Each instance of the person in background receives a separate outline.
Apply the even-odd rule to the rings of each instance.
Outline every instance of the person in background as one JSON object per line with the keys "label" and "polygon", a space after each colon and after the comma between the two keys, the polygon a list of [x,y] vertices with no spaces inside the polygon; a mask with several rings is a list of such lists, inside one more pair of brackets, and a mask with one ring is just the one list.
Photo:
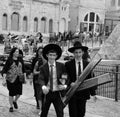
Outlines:
{"label": "person in background", "polygon": [[28,55],[29,53],[29,45],[27,40],[24,41],[23,49],[24,55]]}
{"label": "person in background", "polygon": [[3,80],[3,85],[7,84],[7,88],[9,92],[9,103],[10,105],[9,112],[13,112],[13,110],[14,112],[13,107],[16,109],[18,109],[18,105],[17,102],[20,97],[21,94],[22,96],[22,82],[20,82],[19,70],[20,71],[22,71],[25,78],[26,80],[26,75],[24,67],[24,63],[22,59],[19,56],[19,55],[21,52],[22,51],[17,48],[12,48],[12,49],[6,62],[3,68],[1,74],[2,72]]}
{"label": "person in background", "polygon": [[[47,45],[43,48],[43,57],[48,61],[40,68],[39,81],[39,82],[41,85],[44,96],[44,100],[42,108],[42,111],[40,117],[47,117],[48,113],[51,103],[53,103],[53,105],[54,105],[57,117],[63,117],[64,115],[63,108],[63,104],[61,98],[62,95],[61,94],[66,88],[65,82],[63,82],[63,86],[61,80],[63,76],[66,72],[65,67],[63,63],[57,62],[57,61],[60,57],[62,53],[62,51],[60,47],[56,44],[49,44]],[[66,78],[67,80],[67,77]]]}
{"label": "person in background", "polygon": [[[79,77],[82,72],[88,64],[90,62],[87,59],[87,58],[82,59],[84,51],[88,49],[86,46],[81,46],[83,45],[79,42],[75,42],[73,47],[69,48],[68,51],[74,54],[74,59],[71,60],[65,63],[66,71],[67,71],[69,83],[68,86],[70,86],[70,87],[75,85],[75,82]],[[94,102],[96,99],[96,92],[95,94],[96,87],[94,87],[80,91],[75,92],[75,93],[71,99],[70,100],[68,105],[69,111],[69,113],[70,117],[83,117],[85,116],[86,108],[86,103],[89,98],[90,100],[90,95],[93,96]],[[85,78],[88,79],[92,77],[92,73],[91,73]]]}
{"label": "person in background", "polygon": [[40,71],[39,71],[41,66],[46,62],[42,55],[43,46],[42,48],[42,46],[38,48],[36,54],[36,55],[32,62],[32,68],[33,78],[33,82],[34,94],[36,101],[36,108],[39,109],[40,109],[39,115],[40,114],[42,105],[42,92],[40,84],[38,82],[38,76]]}
{"label": "person in background", "polygon": [[36,36],[36,37],[39,41],[41,44],[43,40],[42,38],[43,36],[41,32],[38,32]]}

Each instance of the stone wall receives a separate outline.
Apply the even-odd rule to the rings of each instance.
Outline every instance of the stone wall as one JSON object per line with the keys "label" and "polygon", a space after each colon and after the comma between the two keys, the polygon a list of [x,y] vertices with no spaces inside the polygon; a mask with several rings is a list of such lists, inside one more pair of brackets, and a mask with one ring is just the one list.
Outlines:
{"label": "stone wall", "polygon": [[[49,33],[49,20],[52,19],[53,21],[53,32],[54,32],[58,33],[59,29],[60,22],[62,18],[64,18],[66,22],[66,31],[68,30],[68,26],[69,8],[64,12],[60,12],[61,9],[59,9],[64,5],[62,2],[62,6],[59,4],[58,0],[50,0],[52,1],[44,0],[45,1],[39,0],[0,0],[0,32],[8,34],[8,32],[14,33],[17,34],[36,34],[36,32],[34,32],[34,18],[37,17],[38,19],[38,31],[41,31],[41,18],[44,17],[46,18],[46,32],[44,33]],[[19,30],[17,31],[12,31],[11,28],[11,16],[14,12],[19,14]],[[3,19],[3,14],[7,14],[7,30],[2,30],[2,23],[3,25],[2,17]],[[23,17],[26,16],[27,16],[28,22],[28,31],[26,32],[23,31]]]}

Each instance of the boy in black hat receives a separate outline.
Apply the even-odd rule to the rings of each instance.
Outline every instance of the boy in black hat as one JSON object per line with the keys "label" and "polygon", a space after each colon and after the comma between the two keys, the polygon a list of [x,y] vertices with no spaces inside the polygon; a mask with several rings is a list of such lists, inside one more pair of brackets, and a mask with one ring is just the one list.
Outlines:
{"label": "boy in black hat", "polygon": [[[69,48],[68,51],[74,54],[74,59],[65,63],[65,66],[67,71],[69,83],[69,86],[73,86],[75,81],[78,79],[81,73],[85,68],[88,64],[89,63],[87,59],[85,59],[87,60],[83,59],[84,50],[85,51],[89,48],[85,46],[81,46],[83,45],[78,41],[74,43],[74,47]],[[94,96],[94,99],[96,99],[95,95],[95,91],[96,87],[92,87],[94,88],[86,89],[81,91],[77,91],[70,100],[68,105],[69,109],[69,113],[70,117],[83,117],[85,116],[86,108],[86,102],[89,98],[90,100],[90,95]],[[86,79],[91,78],[91,72]]]}
{"label": "boy in black hat", "polygon": [[[44,96],[44,100],[42,110],[40,117],[47,117],[50,105],[51,105],[52,102],[53,104],[54,105],[57,117],[63,117],[63,104],[61,99],[61,87],[60,86],[62,85],[60,78],[61,80],[62,76],[66,71],[65,72],[65,68],[64,64],[60,63],[55,60],[58,60],[59,59],[62,53],[62,51],[60,47],[58,45],[54,44],[50,44],[46,45],[43,49],[43,56],[47,61],[47,63],[43,65],[40,69],[39,80],[39,82],[41,85]],[[62,87],[63,90],[65,88],[63,87]]]}
{"label": "boy in black hat", "polygon": [[[84,46],[83,52],[82,59],[89,61],[90,61],[90,56],[88,51],[88,47]],[[81,42],[80,41],[76,41],[75,40],[74,47],[79,46],[77,47],[82,46]]]}

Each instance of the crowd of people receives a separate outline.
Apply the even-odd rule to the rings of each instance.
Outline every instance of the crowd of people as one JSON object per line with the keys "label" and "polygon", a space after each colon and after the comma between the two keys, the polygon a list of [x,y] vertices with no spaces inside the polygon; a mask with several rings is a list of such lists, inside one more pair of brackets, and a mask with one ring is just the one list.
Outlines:
{"label": "crowd of people", "polygon": [[[65,96],[66,91],[68,91],[70,87],[74,86],[76,81],[79,77],[82,72],[89,63],[90,61],[90,57],[88,53],[88,47],[82,45],[80,41],[75,41],[73,45],[73,47],[68,47],[68,51],[74,55],[74,59],[68,60],[65,64],[58,61],[62,54],[62,50],[58,43],[52,43],[54,42],[49,43],[43,47],[36,48],[36,53],[34,59],[32,60],[32,64],[31,75],[33,80],[33,84],[34,94],[36,102],[36,108],[40,110],[39,112],[39,116],[42,117],[48,117],[48,112],[51,104],[52,102],[55,109],[57,117],[63,117],[64,115],[64,106],[62,101],[62,97]],[[23,50],[17,47],[12,47],[9,54],[8,58],[5,64],[1,73],[3,77],[3,86],[7,86],[7,88],[9,92],[9,103],[10,105],[9,112],[14,112],[14,109],[18,109],[19,108],[18,104],[18,100],[22,94],[22,90],[23,84],[27,83],[26,82],[26,78],[25,67],[23,57]],[[96,95],[95,91],[98,87],[94,87],[80,91],[76,91],[68,103],[69,115],[71,117],[84,117],[86,112],[86,103],[89,98],[90,100],[90,95],[94,97],[94,101],[96,101]],[[92,77],[93,73],[91,72],[86,79],[88,79]],[[24,78],[24,83],[23,81]]]}
{"label": "crowd of people", "polygon": [[[18,47],[23,50],[24,55],[32,54],[35,53],[38,47],[39,43],[41,43],[45,40],[42,34],[42,33],[39,32],[35,35],[26,35],[28,36],[22,35],[17,35],[9,33],[9,34],[4,36],[0,35],[0,42],[2,39],[2,43],[4,42],[5,47],[4,49],[4,53],[7,54],[9,53],[11,48],[14,46],[14,47]],[[104,40],[103,37],[100,37],[104,34],[100,33],[94,32],[96,33],[94,33],[90,31],[91,32],[83,31],[85,32],[79,31],[81,32],[74,32],[70,31],[68,32],[62,32],[64,33],[59,32],[58,34],[54,33],[49,34],[48,38],[46,39],[48,43],[53,43],[57,44],[61,47],[65,46],[69,46],[72,42],[73,43],[77,38],[82,44],[87,45],[87,43],[93,43],[91,44],[99,43],[100,46],[102,44]]]}
{"label": "crowd of people", "polygon": [[5,44],[4,52],[5,54],[9,54],[11,48],[14,47],[18,47],[23,50],[24,55],[26,55],[30,54],[30,51],[34,53],[35,53],[37,49],[37,45],[38,43],[42,43],[43,39],[41,38],[43,37],[41,33],[39,31],[35,36],[33,35],[27,35],[29,36],[21,35],[17,35],[9,33],[8,35],[4,35],[3,38],[0,38],[1,39],[3,40],[4,46]]}

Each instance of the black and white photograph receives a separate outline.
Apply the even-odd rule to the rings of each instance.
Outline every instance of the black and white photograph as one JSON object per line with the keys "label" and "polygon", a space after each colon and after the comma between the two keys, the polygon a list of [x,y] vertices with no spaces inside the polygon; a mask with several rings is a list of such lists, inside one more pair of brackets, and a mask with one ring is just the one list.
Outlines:
{"label": "black and white photograph", "polygon": [[0,0],[0,117],[120,117],[120,0]]}

